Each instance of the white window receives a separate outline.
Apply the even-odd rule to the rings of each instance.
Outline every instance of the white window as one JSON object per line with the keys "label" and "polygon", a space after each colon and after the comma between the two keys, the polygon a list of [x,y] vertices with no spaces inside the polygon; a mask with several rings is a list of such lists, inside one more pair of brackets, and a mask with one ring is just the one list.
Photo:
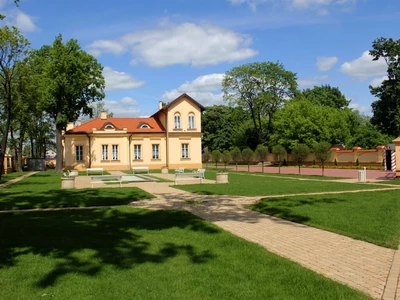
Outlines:
{"label": "white window", "polygon": [[118,160],[118,145],[112,145],[112,160]]}
{"label": "white window", "polygon": [[76,161],[83,161],[83,146],[79,145],[80,146],[76,146]]}
{"label": "white window", "polygon": [[153,144],[152,147],[152,159],[159,159],[159,145],[157,144]]}
{"label": "white window", "polygon": [[108,145],[102,145],[102,160],[108,160]]}
{"label": "white window", "polygon": [[188,128],[190,129],[194,129],[195,127],[195,122],[194,115],[189,115],[188,118]]}
{"label": "white window", "polygon": [[147,124],[142,124],[140,128],[144,129],[148,129],[151,127]]}
{"label": "white window", "polygon": [[180,119],[180,115],[178,114],[177,113],[174,117],[174,127],[175,129],[179,129],[181,128]]}
{"label": "white window", "polygon": [[134,160],[141,160],[141,145],[136,144],[135,146],[134,144]]}
{"label": "white window", "polygon": [[189,158],[189,144],[182,144],[182,158]]}

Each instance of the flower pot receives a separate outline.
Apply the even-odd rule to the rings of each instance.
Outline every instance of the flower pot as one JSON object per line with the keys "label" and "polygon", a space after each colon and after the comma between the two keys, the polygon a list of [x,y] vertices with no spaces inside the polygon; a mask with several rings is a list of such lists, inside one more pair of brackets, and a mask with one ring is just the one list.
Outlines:
{"label": "flower pot", "polygon": [[61,180],[61,189],[71,189],[75,188],[75,183],[74,179],[76,179],[73,177],[62,177]]}
{"label": "flower pot", "polygon": [[216,176],[216,183],[229,183],[228,180],[228,173],[226,172],[222,173],[218,173],[217,171]]}
{"label": "flower pot", "polygon": [[162,169],[161,167],[161,173],[164,174],[168,174],[168,168],[167,167],[163,167]]}
{"label": "flower pot", "polygon": [[72,170],[71,169],[70,174],[71,177],[75,177],[79,175],[79,174],[77,170]]}

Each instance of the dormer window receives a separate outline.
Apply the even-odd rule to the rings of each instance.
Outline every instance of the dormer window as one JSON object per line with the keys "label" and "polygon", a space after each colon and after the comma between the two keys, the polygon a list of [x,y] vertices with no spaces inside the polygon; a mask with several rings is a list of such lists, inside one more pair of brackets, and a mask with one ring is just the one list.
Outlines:
{"label": "dormer window", "polygon": [[104,127],[106,129],[114,129],[114,126],[109,124]]}
{"label": "dormer window", "polygon": [[148,129],[151,127],[147,124],[143,124],[139,127],[141,128],[144,129]]}

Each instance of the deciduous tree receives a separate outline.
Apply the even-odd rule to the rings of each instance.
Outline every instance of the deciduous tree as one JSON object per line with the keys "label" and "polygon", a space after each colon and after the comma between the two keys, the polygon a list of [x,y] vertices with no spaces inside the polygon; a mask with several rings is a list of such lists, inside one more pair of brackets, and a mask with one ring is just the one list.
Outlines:
{"label": "deciduous tree", "polygon": [[[272,123],[274,115],[286,99],[293,97],[297,90],[296,74],[292,72],[285,70],[281,63],[263,62],[255,62],[236,67],[225,73],[225,76],[222,85],[223,86],[224,98],[230,105],[240,107],[250,112],[254,127],[256,129],[258,140],[258,145],[268,140],[272,130]],[[267,121],[267,125],[263,127],[263,120],[265,117]]]}
{"label": "deciduous tree", "polygon": [[383,59],[387,65],[387,75],[388,79],[383,81],[381,85],[377,87],[370,86],[370,93],[379,99],[372,103],[373,116],[371,120],[372,124],[377,126],[380,131],[393,137],[396,137],[400,135],[400,39],[398,40],[389,39],[381,37],[374,41],[370,53],[373,57],[373,60]]}
{"label": "deciduous tree", "polygon": [[212,158],[215,163],[217,170],[218,168],[218,163],[221,159],[221,152],[218,150],[213,150],[212,153]]}
{"label": "deciduous tree", "polygon": [[242,154],[241,154],[243,161],[245,161],[248,165],[248,173],[250,170],[250,166],[249,168],[250,162],[252,162],[253,161],[254,153],[250,148],[246,148],[242,150]]}
{"label": "deciduous tree", "polygon": [[262,164],[262,173],[264,173],[264,162],[267,161],[268,151],[268,147],[267,147],[263,145],[258,145],[255,151],[255,153],[258,159]]}
{"label": "deciduous tree", "polygon": [[315,157],[320,161],[321,161],[322,171],[322,176],[324,176],[324,165],[325,161],[329,160],[331,156],[331,150],[330,152],[331,146],[331,144],[327,142],[322,141],[314,145],[313,149]]}
{"label": "deciduous tree", "polygon": [[238,169],[238,163],[241,159],[241,152],[239,148],[238,147],[234,147],[231,151],[231,157],[233,162],[235,163],[236,167],[236,172]]}
{"label": "deciduous tree", "polygon": [[295,146],[294,146],[291,153],[291,159],[297,163],[299,170],[299,175],[300,173],[301,165],[303,161],[307,158],[310,152],[310,150],[308,146],[304,144],[299,144]]}
{"label": "deciduous tree", "polygon": [[64,43],[61,35],[58,35],[51,46],[43,46],[40,50],[36,51],[36,59],[40,61],[42,71],[40,75],[45,78],[47,89],[46,88],[47,96],[41,107],[53,117],[56,127],[56,146],[57,152],[56,171],[62,171],[63,159],[62,130],[65,130],[67,123],[76,121],[79,115],[92,115],[91,103],[102,100],[104,96],[105,81],[102,74],[103,67],[94,57],[82,50],[76,39],[71,39]]}
{"label": "deciduous tree", "polygon": [[281,169],[281,161],[282,163],[283,159],[286,159],[286,155],[287,153],[284,147],[283,146],[278,144],[279,145],[275,145],[272,149],[272,153],[274,154],[275,158],[278,162],[279,168],[279,175],[281,172],[280,167]]}

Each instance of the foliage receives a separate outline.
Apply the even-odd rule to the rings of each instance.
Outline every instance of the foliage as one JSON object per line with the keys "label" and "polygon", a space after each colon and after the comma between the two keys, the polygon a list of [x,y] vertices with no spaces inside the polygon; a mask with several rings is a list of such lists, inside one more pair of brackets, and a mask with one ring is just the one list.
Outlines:
{"label": "foliage", "polygon": [[320,142],[315,145],[314,145],[313,149],[315,157],[320,161],[321,161],[322,167],[322,176],[324,176],[324,165],[325,161],[329,160],[332,154],[330,150],[331,148],[331,144],[327,142]]}
{"label": "foliage", "polygon": [[315,86],[311,89],[309,88],[302,91],[303,96],[315,105],[327,106],[338,109],[343,109],[348,107],[350,100],[346,99],[345,95],[336,87],[332,87],[329,85],[323,85],[321,86]]}
{"label": "foliage", "polygon": [[258,160],[262,162],[262,173],[264,173],[264,163],[267,159],[268,153],[268,147],[267,147],[263,145],[258,145],[255,151],[256,157],[257,155]]}
{"label": "foliage", "polygon": [[222,161],[224,162],[225,168],[225,170],[227,165],[232,159],[230,151],[226,150],[224,150],[224,152],[222,154]]}
{"label": "foliage", "polygon": [[358,157],[355,164],[356,166],[360,166],[360,163]]}
{"label": "foliage", "polygon": [[[232,68],[232,69],[226,73],[222,84],[224,95],[224,100],[228,102],[230,106],[238,106],[250,112],[254,127],[257,133],[258,143],[259,144],[268,140],[269,136],[272,132],[272,122],[275,114],[287,98],[293,97],[297,90],[296,74],[286,70],[281,63],[263,62],[255,62]],[[263,118],[267,118],[267,126],[264,127],[262,122]]]}
{"label": "foliage", "polygon": [[[0,20],[2,20],[6,18],[6,16],[0,13]],[[15,5],[18,7],[18,3],[19,5],[20,0],[14,0]]]}
{"label": "foliage", "polygon": [[275,158],[278,162],[279,166],[279,175],[281,171],[281,169],[280,171],[282,159],[284,160],[284,163],[286,163],[286,157],[287,153],[284,147],[283,146],[278,144],[279,145],[275,145],[272,149],[272,153],[273,153]]}
{"label": "foliage", "polygon": [[372,103],[373,116],[371,120],[372,124],[377,126],[379,130],[383,133],[393,137],[396,137],[400,135],[400,39],[398,40],[389,39],[381,37],[375,40],[372,45],[373,48],[370,53],[374,60],[383,59],[387,65],[387,75],[388,79],[383,81],[381,85],[377,87],[370,86],[370,93],[379,99]]}
{"label": "foliage", "polygon": [[103,101],[98,101],[87,106],[92,110],[92,112],[91,116],[89,115],[84,116],[81,118],[81,122],[84,123],[88,122],[89,121],[94,118],[98,118],[101,117],[101,113],[106,111],[107,117],[111,118],[114,116],[113,112],[112,112],[105,108],[105,102]]}
{"label": "foliage", "polygon": [[250,167],[249,166],[252,161],[254,156],[254,152],[249,148],[246,148],[242,150],[241,156],[244,162],[245,161],[248,165],[248,171],[250,171]]}
{"label": "foliage", "polygon": [[297,144],[297,145],[293,147],[291,154],[291,159],[297,163],[299,168],[299,175],[302,162],[307,158],[310,152],[310,150],[308,146],[304,144]]}
{"label": "foliage", "polygon": [[213,150],[211,154],[212,156],[212,158],[215,163],[216,168],[218,168],[218,163],[221,159],[222,154],[221,153],[219,150]]}
{"label": "foliage", "polygon": [[242,123],[249,119],[249,114],[245,111],[238,107],[233,108],[223,105],[215,105],[211,107],[207,107],[205,111],[202,115],[202,127],[203,133],[202,144],[203,148],[207,148],[222,151],[227,150],[234,146],[236,141],[241,139],[237,137],[239,131],[242,126]]}
{"label": "foliage", "polygon": [[102,73],[103,68],[94,57],[82,50],[76,39],[71,39],[64,43],[60,34],[56,38],[52,46],[44,46],[34,53],[38,68],[37,74],[43,79],[47,97],[41,104],[44,110],[51,115],[56,125],[56,135],[57,157],[56,170],[61,171],[63,163],[63,150],[61,134],[69,121],[76,121],[80,114],[87,115],[92,115],[92,109],[89,105],[94,102],[102,100],[105,96],[103,91],[105,86],[105,82]]}
{"label": "foliage", "polygon": [[236,165],[236,172],[238,168],[238,163],[241,159],[241,152],[239,148],[238,147],[234,147],[231,151],[231,156],[232,160]]}
{"label": "foliage", "polygon": [[[28,53],[29,47],[29,41],[20,33],[16,27],[9,28],[8,26],[0,27],[0,115],[3,124],[0,126],[2,130],[1,134],[0,149],[0,169],[3,170],[4,160],[4,156],[6,152],[10,130],[13,124],[12,123],[15,117],[18,98],[16,95],[16,87],[20,78],[23,73],[23,61]],[[2,172],[0,171],[0,180],[1,178]]]}
{"label": "foliage", "polygon": [[208,168],[208,163],[211,158],[211,156],[209,152],[207,151],[203,153],[202,156],[202,161],[206,163],[206,168]]}

